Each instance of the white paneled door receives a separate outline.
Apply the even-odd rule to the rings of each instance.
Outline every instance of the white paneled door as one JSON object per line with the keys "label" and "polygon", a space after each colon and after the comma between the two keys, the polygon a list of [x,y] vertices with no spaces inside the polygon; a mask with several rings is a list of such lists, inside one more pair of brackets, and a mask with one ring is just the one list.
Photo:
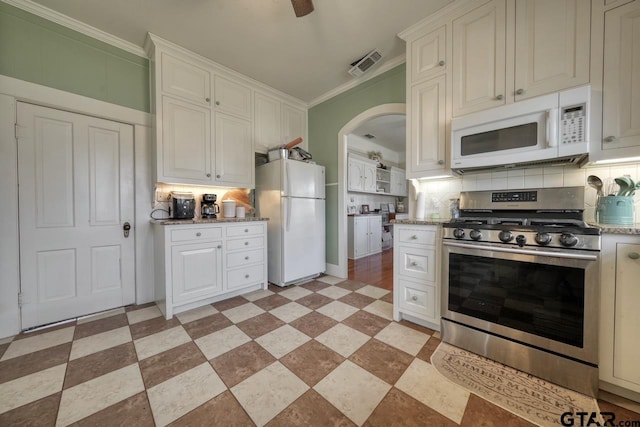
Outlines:
{"label": "white paneled door", "polygon": [[[91,117],[18,102],[17,132],[18,148],[21,297],[22,328],[24,329],[133,303],[135,299],[133,221],[134,217],[133,190],[133,126]],[[127,222],[132,226],[127,238],[125,230]]]}

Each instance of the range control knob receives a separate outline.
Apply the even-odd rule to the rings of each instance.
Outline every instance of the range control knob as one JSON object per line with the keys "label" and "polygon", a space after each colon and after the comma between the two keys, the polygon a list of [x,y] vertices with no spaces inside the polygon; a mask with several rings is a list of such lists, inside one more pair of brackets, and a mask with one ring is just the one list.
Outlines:
{"label": "range control knob", "polygon": [[461,239],[465,237],[465,232],[463,229],[459,228],[458,228],[453,231],[453,236],[457,239]]}
{"label": "range control knob", "polygon": [[535,237],[535,241],[540,245],[544,246],[549,244],[552,240],[551,234],[544,232],[541,233],[537,233]]}
{"label": "range control knob", "polygon": [[578,241],[577,237],[571,233],[562,233],[559,240],[562,245],[567,247],[571,247],[577,245]]}
{"label": "range control knob", "polygon": [[526,236],[522,235],[518,235],[517,237],[516,235],[516,242],[519,247],[523,247],[526,243],[527,239],[526,240]]}
{"label": "range control knob", "polygon": [[507,243],[511,241],[514,237],[512,232],[510,231],[501,231],[498,236],[499,240],[505,243]]}
{"label": "range control knob", "polygon": [[475,229],[470,232],[470,238],[477,241],[481,239],[482,238],[482,234],[480,230]]}

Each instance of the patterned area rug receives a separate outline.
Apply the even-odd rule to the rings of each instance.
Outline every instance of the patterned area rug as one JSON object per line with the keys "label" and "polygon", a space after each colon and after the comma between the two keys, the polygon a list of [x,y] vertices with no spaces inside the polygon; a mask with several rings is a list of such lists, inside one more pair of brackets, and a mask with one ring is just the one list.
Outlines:
{"label": "patterned area rug", "polygon": [[580,393],[561,387],[499,363],[442,342],[431,357],[432,365],[446,378],[497,405],[540,426],[561,426],[561,415],[566,412],[586,412],[590,414],[599,411],[596,400]]}

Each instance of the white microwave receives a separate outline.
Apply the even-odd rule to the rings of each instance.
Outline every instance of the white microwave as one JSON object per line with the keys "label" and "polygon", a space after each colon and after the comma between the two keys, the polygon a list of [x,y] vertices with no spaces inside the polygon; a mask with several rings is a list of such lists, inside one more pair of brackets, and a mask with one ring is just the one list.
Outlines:
{"label": "white microwave", "polygon": [[583,86],[577,88],[529,99],[452,119],[451,168],[461,174],[466,171],[499,167],[509,168],[534,165],[576,163],[583,159],[588,152],[590,122],[589,118],[591,93],[590,86]]}

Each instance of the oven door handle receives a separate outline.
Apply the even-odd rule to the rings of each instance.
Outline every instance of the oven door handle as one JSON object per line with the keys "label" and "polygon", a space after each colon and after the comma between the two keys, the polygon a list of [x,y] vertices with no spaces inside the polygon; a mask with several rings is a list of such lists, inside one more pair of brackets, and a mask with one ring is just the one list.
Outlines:
{"label": "oven door handle", "polygon": [[449,246],[470,249],[482,249],[500,252],[528,255],[541,256],[545,256],[559,258],[571,259],[593,261],[597,261],[597,256],[595,255],[580,254],[561,252],[556,252],[542,251],[504,247],[485,246],[461,243],[445,241],[443,241],[443,245]]}

